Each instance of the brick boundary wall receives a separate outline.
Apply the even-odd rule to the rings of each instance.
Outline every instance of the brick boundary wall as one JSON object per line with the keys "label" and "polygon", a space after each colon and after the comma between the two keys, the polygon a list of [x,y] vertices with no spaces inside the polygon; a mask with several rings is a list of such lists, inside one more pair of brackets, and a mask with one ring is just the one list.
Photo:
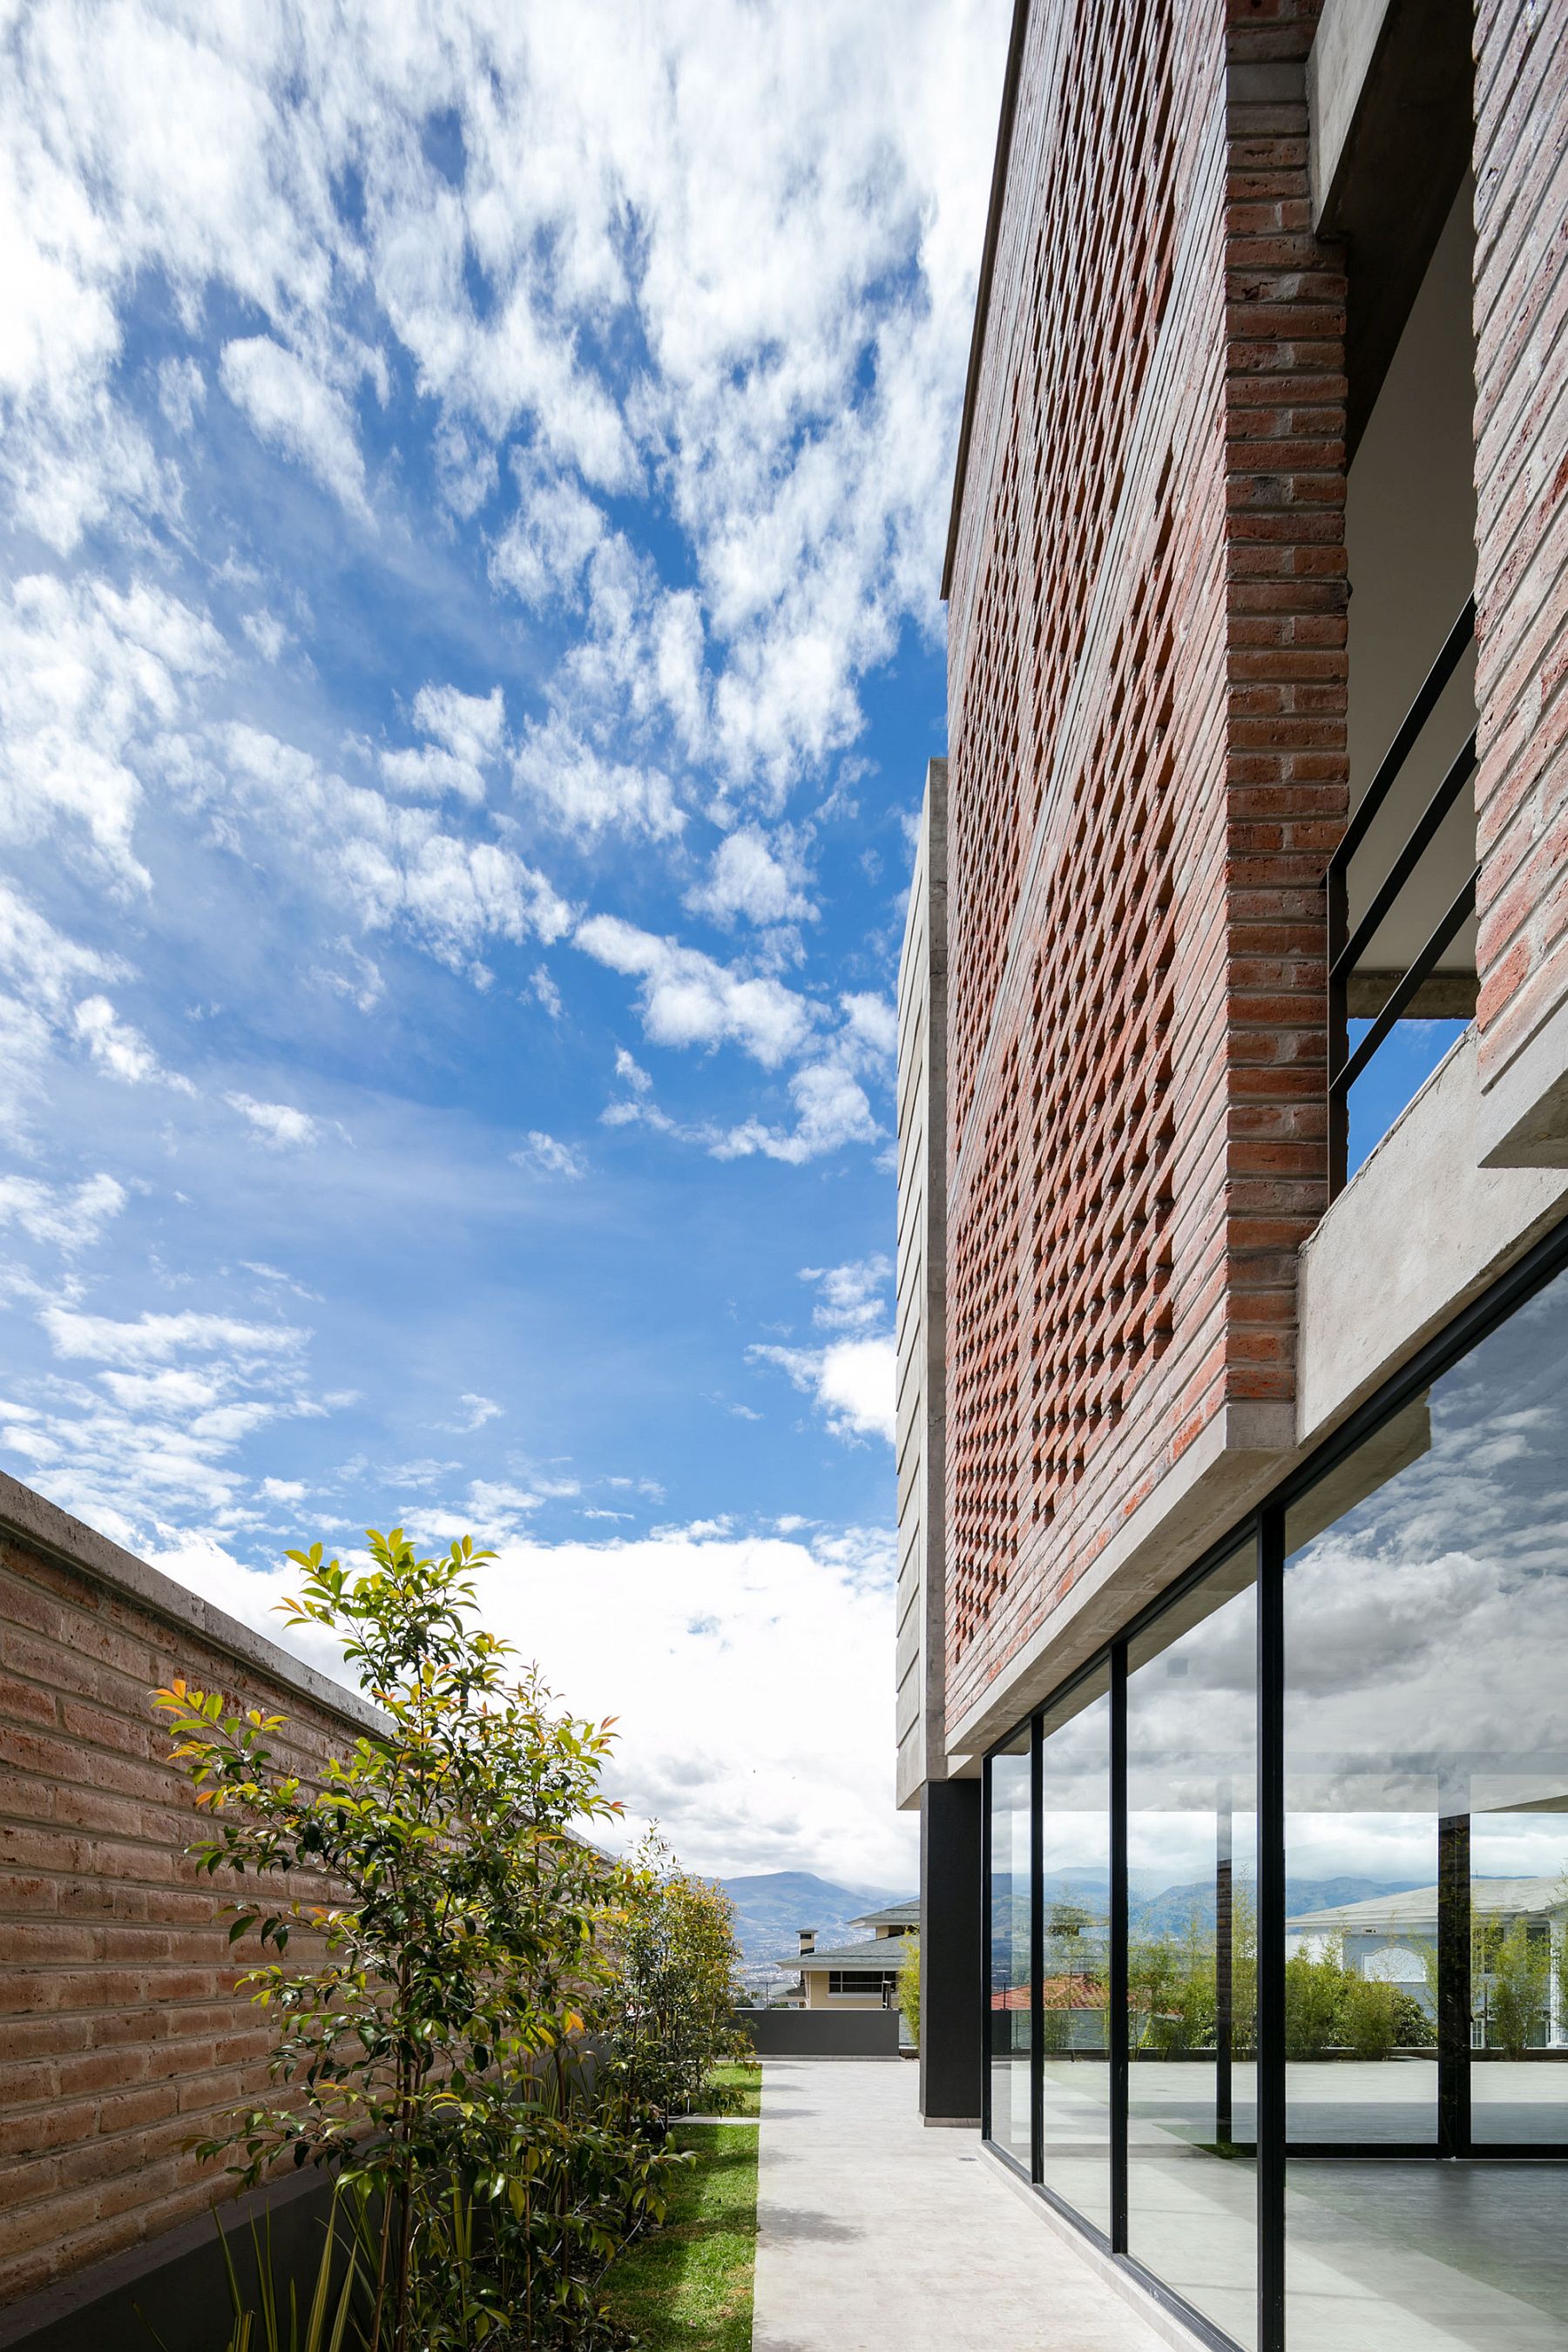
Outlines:
{"label": "brick boundary wall", "polygon": [[1478,781],[1479,1066],[1483,1088],[1495,1085],[1521,1052],[1568,1003],[1568,11],[1523,0],[1482,0],[1477,13],[1476,253],[1478,562],[1478,701],[1481,714]]}
{"label": "brick boundary wall", "polygon": [[[1283,1450],[1293,1439],[1296,1250],[1325,1206],[1323,870],[1346,810],[1343,289],[1339,255],[1311,234],[1304,64],[1319,14],[1313,0],[1101,12],[1079,0],[1035,0],[1027,37],[954,565],[950,615],[949,1594],[948,1727],[952,1736],[1159,1483],[1216,1423],[1225,1446]],[[1091,292],[1090,341],[1063,370],[1042,272],[1053,238],[1069,239],[1079,308]]]}
{"label": "brick boundary wall", "polygon": [[[235,1983],[241,1969],[214,1914],[226,1883],[198,1874],[181,1851],[197,1825],[190,1784],[165,1761],[169,1740],[149,1696],[176,1676],[289,1719],[278,1746],[307,1777],[379,1718],[371,1707],[8,1477],[0,1475],[0,2304],[8,2304],[188,2221],[234,2189],[220,2164],[200,2167],[182,2144],[214,2131],[228,2110],[264,2084],[271,2033]],[[317,1893],[307,1882],[283,1882],[289,1892]]]}

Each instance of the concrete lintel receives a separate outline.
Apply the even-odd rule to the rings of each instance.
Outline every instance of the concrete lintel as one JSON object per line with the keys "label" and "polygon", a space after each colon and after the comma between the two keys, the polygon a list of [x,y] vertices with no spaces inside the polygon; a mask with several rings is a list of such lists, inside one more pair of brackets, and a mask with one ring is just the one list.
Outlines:
{"label": "concrete lintel", "polygon": [[1500,1072],[1490,1075],[1479,1098],[1476,1145],[1481,1167],[1568,1169],[1568,1000],[1562,1002]]}
{"label": "concrete lintel", "polygon": [[1295,1411],[1289,1403],[1243,1402],[1222,1407],[962,1720],[949,1727],[949,1756],[981,1753],[1078,1668],[1208,1549],[1276,1483],[1295,1456]]}
{"label": "concrete lintel", "polygon": [[1476,1033],[1472,1027],[1454,1046],[1324,1216],[1300,1255],[1297,1434],[1303,1448],[1319,1442],[1568,1211],[1568,1177],[1552,1169],[1479,1164],[1476,1132],[1480,1113]]}
{"label": "concrete lintel", "polygon": [[95,1582],[123,1593],[177,1633],[190,1633],[287,1689],[300,1693],[326,1712],[361,1728],[385,1730],[388,1719],[359,1696],[333,1681],[5,1474],[0,1472],[0,1530]]}
{"label": "concrete lintel", "polygon": [[1326,0],[1307,63],[1310,172],[1314,227],[1321,226],[1331,206],[1349,149],[1351,135],[1389,18],[1391,0]]}

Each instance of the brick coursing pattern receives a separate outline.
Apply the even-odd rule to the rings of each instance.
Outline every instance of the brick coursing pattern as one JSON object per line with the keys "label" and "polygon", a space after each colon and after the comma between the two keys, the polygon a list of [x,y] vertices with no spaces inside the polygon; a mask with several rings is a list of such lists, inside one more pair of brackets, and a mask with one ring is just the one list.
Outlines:
{"label": "brick coursing pattern", "polygon": [[1310,229],[1303,65],[1317,12],[1306,4],[1102,10],[1083,0],[1037,0],[1031,15],[958,543],[950,615],[949,1727],[957,1725],[1192,1439],[1227,1404],[1291,1400],[1295,1251],[1324,1206],[1322,871],[1346,808],[1342,275]]}
{"label": "brick coursing pattern", "polygon": [[[346,1753],[357,1728],[74,1567],[0,1532],[0,2302],[8,2302],[198,2214],[229,2189],[221,2165],[200,2166],[184,2147],[264,2084],[270,2032],[235,1981],[242,1968],[214,1914],[225,1890],[182,1854],[197,1824],[189,1784],[166,1763],[169,1740],[149,1695],[176,1676],[289,1718],[277,1747],[309,1779],[328,1752]],[[321,1888],[288,1879],[268,1884],[312,1899]]]}
{"label": "brick coursing pattern", "polygon": [[1479,769],[1478,772],[1479,1067],[1487,1085],[1568,996],[1568,12],[1531,0],[1482,0],[1477,13],[1476,248]]}

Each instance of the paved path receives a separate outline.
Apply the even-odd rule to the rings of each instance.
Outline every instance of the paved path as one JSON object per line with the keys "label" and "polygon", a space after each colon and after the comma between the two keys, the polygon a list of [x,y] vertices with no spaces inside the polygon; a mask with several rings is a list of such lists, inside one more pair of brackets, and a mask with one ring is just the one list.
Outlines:
{"label": "paved path", "polygon": [[979,2157],[976,2132],[924,2128],[918,2113],[918,2070],[912,2063],[767,2060],[763,2071],[753,2352],[1166,2352],[1167,2343]]}

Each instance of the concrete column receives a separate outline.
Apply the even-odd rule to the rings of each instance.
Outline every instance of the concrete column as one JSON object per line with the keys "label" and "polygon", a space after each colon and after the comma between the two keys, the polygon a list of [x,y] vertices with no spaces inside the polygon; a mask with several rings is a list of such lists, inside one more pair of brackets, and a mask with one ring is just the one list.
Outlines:
{"label": "concrete column", "polygon": [[927,1781],[921,1792],[921,1819],[920,2086],[921,2113],[926,2125],[979,2126],[982,2106],[984,1901],[982,1880],[982,1783],[977,1780]]}

